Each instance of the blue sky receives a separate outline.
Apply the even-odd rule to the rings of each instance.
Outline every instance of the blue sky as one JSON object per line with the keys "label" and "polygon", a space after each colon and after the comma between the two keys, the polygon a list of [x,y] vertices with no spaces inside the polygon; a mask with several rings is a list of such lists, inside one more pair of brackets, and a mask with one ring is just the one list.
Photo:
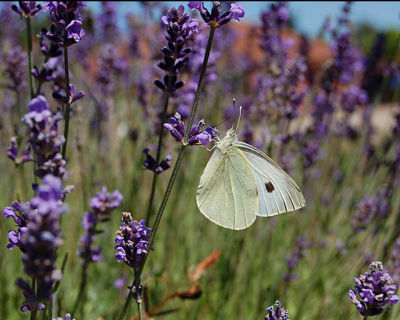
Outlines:
{"label": "blue sky", "polygon": [[[317,34],[327,15],[335,19],[344,3],[343,1],[334,1],[330,2],[319,1],[315,2],[311,1],[299,1],[289,2],[288,6],[292,15],[294,16],[298,29],[305,34],[313,36]],[[400,1],[373,1],[369,2],[365,1],[360,1],[353,4],[351,17],[353,22],[357,23],[364,22],[368,22],[374,25],[377,29],[384,30],[390,28],[400,30]],[[261,2],[249,1],[247,2],[242,2],[246,12],[245,18],[243,20],[249,23],[257,24],[259,21],[259,15],[261,11],[268,7],[270,1]],[[119,15],[123,18],[126,13],[130,11],[139,15],[143,11],[139,2],[120,2],[118,8]],[[88,6],[96,12],[100,11],[100,2],[87,2]],[[165,3],[171,7],[182,4],[186,5],[187,2],[170,1]],[[120,20],[122,28],[124,19]]]}

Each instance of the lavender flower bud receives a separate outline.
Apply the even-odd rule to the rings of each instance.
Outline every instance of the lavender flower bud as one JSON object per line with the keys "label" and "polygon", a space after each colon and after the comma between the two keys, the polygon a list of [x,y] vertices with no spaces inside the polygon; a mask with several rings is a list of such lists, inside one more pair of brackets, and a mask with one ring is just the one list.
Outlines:
{"label": "lavender flower bud", "polygon": [[132,268],[138,267],[143,258],[148,252],[148,248],[151,230],[150,228],[146,227],[144,219],[139,222],[133,220],[131,214],[124,211],[121,225],[116,233],[117,235],[115,239],[115,249],[117,250],[116,257],[118,262],[124,261],[126,264]]}
{"label": "lavender flower bud", "polygon": [[[282,308],[280,301],[277,300],[274,306],[269,306],[271,307],[266,308],[266,310],[268,313],[269,314],[265,316],[265,320],[289,320],[288,310],[287,312],[284,308]],[[276,309],[274,311],[274,307],[275,305]]]}
{"label": "lavender flower bud", "polygon": [[156,159],[151,156],[149,152],[151,151],[147,148],[146,148],[142,151],[146,154],[146,158],[143,163],[143,164],[145,168],[159,174],[168,169],[171,167],[171,163],[169,162],[173,159],[171,154],[168,154],[166,158],[164,159],[159,163],[157,163]]}
{"label": "lavender flower bud", "polygon": [[[13,244],[18,246],[23,253],[22,258],[25,273],[31,278],[38,279],[36,293],[32,288],[29,283],[19,278],[17,284],[24,292],[27,301],[21,309],[23,311],[33,310],[42,308],[42,303],[51,299],[52,295],[52,289],[54,281],[59,279],[59,274],[55,265],[56,257],[56,250],[62,243],[60,223],[59,223],[61,215],[65,213],[67,208],[62,202],[63,195],[62,182],[59,178],[49,175],[45,175],[43,182],[36,190],[36,195],[28,204],[22,205],[18,203],[13,203],[13,208],[7,208],[7,214],[13,217],[18,226],[18,242]],[[17,217],[16,212],[17,210],[21,215]]]}
{"label": "lavender flower bud", "polygon": [[384,270],[381,262],[377,261],[371,263],[369,267],[370,271],[354,279],[355,283],[355,290],[350,290],[349,293],[350,300],[357,308],[361,315],[374,316],[382,313],[386,304],[389,308],[394,304],[398,303],[399,299],[395,293],[397,289],[397,285],[393,281],[390,275]]}
{"label": "lavender flower bud", "polygon": [[193,10],[197,10],[200,14],[205,22],[213,28],[217,28],[229,22],[233,19],[240,22],[240,18],[243,18],[245,13],[242,5],[238,3],[234,2],[230,2],[230,8],[226,12],[222,12],[221,7],[221,2],[217,1],[213,1],[213,7],[210,14],[207,8],[205,8],[202,1],[189,1],[188,6]]}
{"label": "lavender flower bud", "polygon": [[41,10],[42,6],[41,4],[36,4],[36,1],[18,1],[19,5],[20,6],[14,5],[11,6],[11,9],[18,13],[21,17],[25,17],[25,18],[34,16]]}

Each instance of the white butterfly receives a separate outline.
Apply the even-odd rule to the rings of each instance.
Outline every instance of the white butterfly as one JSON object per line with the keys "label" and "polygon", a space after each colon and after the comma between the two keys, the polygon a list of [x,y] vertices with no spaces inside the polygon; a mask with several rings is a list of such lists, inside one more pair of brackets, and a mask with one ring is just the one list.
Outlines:
{"label": "white butterfly", "polygon": [[205,217],[222,227],[237,230],[248,228],[255,220],[257,216],[267,217],[300,209],[305,206],[305,199],[300,189],[294,180],[263,152],[252,146],[237,139],[236,129],[231,128],[222,140],[216,142],[215,149],[201,177],[197,191],[197,204],[200,211]]}

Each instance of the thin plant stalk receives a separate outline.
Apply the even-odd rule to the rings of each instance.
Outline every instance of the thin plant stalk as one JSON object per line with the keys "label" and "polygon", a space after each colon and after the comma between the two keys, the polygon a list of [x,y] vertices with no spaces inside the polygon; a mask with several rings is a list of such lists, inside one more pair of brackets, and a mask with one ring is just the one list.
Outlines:
{"label": "thin plant stalk", "polygon": [[68,54],[68,50],[65,46],[64,51],[64,67],[65,71],[66,89],[66,93],[67,101],[64,115],[65,119],[64,130],[65,143],[63,144],[62,151],[62,157],[65,159],[67,145],[68,139],[69,126],[70,116],[70,92],[69,73]]}
{"label": "thin plant stalk", "polygon": [[32,36],[31,23],[31,19],[28,15],[28,17],[26,17],[27,39],[28,62],[28,66],[29,70],[28,71],[29,79],[30,91],[30,95],[31,99],[33,99],[35,95],[35,91],[34,87],[33,76],[31,72],[32,68]]}
{"label": "thin plant stalk", "polygon": [[[165,99],[163,111],[161,117],[161,121],[159,131],[159,138],[158,142],[156,158],[156,163],[158,164],[160,162],[162,145],[164,132],[164,127],[163,125],[166,120],[166,116],[168,108],[169,98],[170,98],[170,94],[169,92],[165,94]],[[147,210],[146,219],[146,223],[150,223],[150,217],[153,205],[154,198],[158,174],[154,171],[153,176],[151,189]]]}
{"label": "thin plant stalk", "polygon": [[[36,307],[32,312],[31,310],[30,316],[30,320],[35,320],[37,311]],[[35,294],[36,292],[36,280],[34,277],[32,280],[32,289]]]}
{"label": "thin plant stalk", "polygon": [[123,309],[119,318],[121,320],[124,318],[130,299],[132,288],[137,286],[139,283],[141,275],[149,254],[151,246],[155,239],[156,234],[162,217],[174,184],[178,174],[179,168],[183,159],[186,148],[189,146],[187,142],[189,136],[189,132],[194,120],[200,95],[203,85],[204,78],[207,67],[209,57],[215,32],[215,28],[210,28],[210,31],[205,54],[202,66],[196,94],[195,96],[185,134],[184,141],[181,146],[177,159],[172,172],[162,201],[152,228],[151,237],[148,246],[148,253],[143,258],[142,262],[139,266],[132,284],[133,284],[127,298]]}

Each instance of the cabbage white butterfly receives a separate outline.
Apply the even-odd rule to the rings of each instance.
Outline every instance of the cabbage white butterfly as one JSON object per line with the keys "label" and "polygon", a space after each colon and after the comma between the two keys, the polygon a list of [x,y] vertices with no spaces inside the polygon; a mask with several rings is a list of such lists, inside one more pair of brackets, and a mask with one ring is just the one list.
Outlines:
{"label": "cabbage white butterfly", "polygon": [[215,149],[202,174],[197,191],[197,204],[200,211],[205,217],[222,227],[237,230],[248,228],[255,220],[257,216],[267,217],[300,209],[305,206],[305,199],[300,189],[294,180],[263,152],[252,146],[237,139],[236,129],[232,127],[228,131],[223,139],[216,142]]}

